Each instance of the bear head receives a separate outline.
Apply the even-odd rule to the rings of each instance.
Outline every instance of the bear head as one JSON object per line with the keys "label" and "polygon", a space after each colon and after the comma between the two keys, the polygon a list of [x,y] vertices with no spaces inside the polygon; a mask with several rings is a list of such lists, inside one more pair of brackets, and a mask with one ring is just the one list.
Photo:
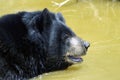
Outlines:
{"label": "bear head", "polygon": [[90,45],[88,42],[83,40],[77,36],[76,35],[66,24],[64,19],[61,13],[56,13],[56,14],[51,12],[47,9],[46,8],[41,12],[37,12],[34,14],[33,14],[34,16],[27,20],[29,23],[26,22],[28,26],[28,34],[31,41],[35,43],[39,46],[40,50],[39,52],[41,56],[45,58],[44,63],[45,63],[44,66],[45,66],[47,71],[52,71],[57,70],[64,69],[71,65],[72,64],[81,62],[84,60],[81,57],[81,56],[86,54],[87,50]]}

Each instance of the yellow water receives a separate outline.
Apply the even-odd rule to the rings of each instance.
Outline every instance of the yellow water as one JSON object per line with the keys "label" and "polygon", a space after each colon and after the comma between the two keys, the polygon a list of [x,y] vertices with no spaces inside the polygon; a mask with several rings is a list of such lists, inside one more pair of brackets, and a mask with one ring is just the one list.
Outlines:
{"label": "yellow water", "polygon": [[66,4],[61,7],[55,6],[54,5],[51,1],[61,2],[65,0],[0,0],[0,15],[2,15],[15,12],[26,10],[29,11],[41,10],[46,7],[52,11],[57,12],[62,12],[62,13],[66,19],[67,25],[69,25],[72,29],[78,36],[83,38],[83,39],[87,40],[91,43],[91,47],[89,48],[88,53],[87,55],[82,58],[84,58],[84,62],[81,64],[77,64],[72,66],[65,70],[61,71],[57,71],[49,73],[47,73],[36,78],[34,79],[37,80],[120,80],[120,33],[120,2],[111,2],[107,0],[79,0],[77,4],[76,0],[72,0]]}

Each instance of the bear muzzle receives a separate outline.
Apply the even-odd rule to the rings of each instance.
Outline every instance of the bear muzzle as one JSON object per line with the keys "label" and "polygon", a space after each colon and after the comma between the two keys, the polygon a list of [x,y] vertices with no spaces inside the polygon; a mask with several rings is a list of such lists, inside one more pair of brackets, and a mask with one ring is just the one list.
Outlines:
{"label": "bear muzzle", "polygon": [[80,56],[86,55],[86,53],[89,47],[90,47],[90,43],[81,39],[77,37],[73,37],[69,39],[69,46],[68,50],[66,54],[66,61],[70,62],[71,63],[78,63],[79,61],[79,63],[83,61],[82,57]]}

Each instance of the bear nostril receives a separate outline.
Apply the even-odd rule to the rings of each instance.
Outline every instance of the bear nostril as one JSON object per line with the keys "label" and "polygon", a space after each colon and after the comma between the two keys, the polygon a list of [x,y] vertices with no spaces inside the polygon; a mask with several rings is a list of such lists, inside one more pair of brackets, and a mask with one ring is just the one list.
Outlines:
{"label": "bear nostril", "polygon": [[90,43],[86,41],[84,43],[85,48],[88,49],[89,46],[90,48]]}

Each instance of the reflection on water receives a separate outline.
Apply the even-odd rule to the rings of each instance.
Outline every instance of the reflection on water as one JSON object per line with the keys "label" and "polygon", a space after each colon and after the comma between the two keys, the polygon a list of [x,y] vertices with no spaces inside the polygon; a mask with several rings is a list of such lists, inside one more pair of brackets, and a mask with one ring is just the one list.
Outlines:
{"label": "reflection on water", "polygon": [[120,71],[120,45],[120,35],[119,37],[120,31],[120,2],[112,2],[109,0],[79,0],[77,3],[76,0],[71,0],[67,3],[64,5],[60,7],[56,5],[53,5],[55,4],[51,2],[54,1],[59,3],[65,0],[41,0],[37,1],[33,0],[0,0],[0,15],[26,10],[28,11],[41,10],[46,7],[55,12],[62,12],[64,16],[66,19],[67,24],[75,31],[78,36],[82,37],[82,38],[91,42],[91,47],[90,47],[87,55],[85,56],[84,57],[84,61],[82,64],[78,64],[74,65],[63,71],[59,71],[48,73],[45,74],[34,79],[37,80],[120,80],[120,75],[119,77]]}

